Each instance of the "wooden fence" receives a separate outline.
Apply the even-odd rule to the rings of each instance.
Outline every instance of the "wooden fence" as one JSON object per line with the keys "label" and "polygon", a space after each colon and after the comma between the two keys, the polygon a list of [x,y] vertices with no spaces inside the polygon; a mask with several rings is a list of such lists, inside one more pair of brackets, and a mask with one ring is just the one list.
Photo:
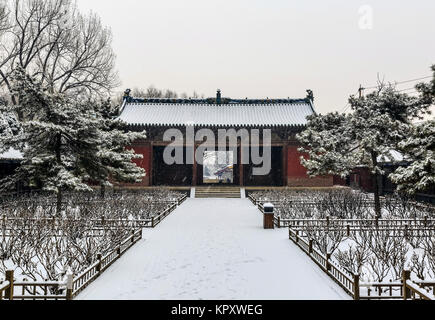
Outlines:
{"label": "wooden fence", "polygon": [[[185,194],[175,201],[170,201],[169,204],[165,210],[155,216],[145,219],[107,219],[103,217],[98,219],[91,219],[77,220],[73,219],[67,221],[71,223],[79,223],[84,221],[91,226],[92,230],[112,228],[123,228],[127,227],[132,228],[154,228],[165,218],[188,198]],[[33,227],[35,223],[44,223],[55,226],[57,223],[61,223],[65,221],[63,218],[50,217],[30,218],[8,218],[4,213],[0,218],[0,231],[7,231],[10,227],[10,223],[16,223],[25,222],[27,225],[22,227]]]}
{"label": "wooden fence", "polygon": [[137,230],[132,230],[132,234],[122,242],[117,248],[113,250],[105,256],[98,254],[95,262],[78,275],[74,276],[72,274],[68,274],[65,281],[44,281],[36,282],[24,281],[18,282],[14,281],[14,271],[6,271],[5,280],[0,285],[0,300],[4,299],[9,300],[71,300],[75,297],[94,280],[100,276],[103,272],[126,252],[130,248],[142,238],[142,229]]}
{"label": "wooden fence", "polygon": [[[323,228],[335,226],[339,226],[345,228],[350,228],[356,231],[365,228],[391,228],[400,227],[404,228],[409,227],[410,231],[414,227],[418,229],[421,228],[435,229],[435,219],[426,216],[422,219],[346,219],[342,219],[327,217],[324,219],[311,219],[307,218],[303,219],[283,219],[279,214],[275,214],[274,218],[275,226],[279,228],[288,227],[302,227],[306,226]],[[264,214],[264,203],[260,202],[257,206],[260,212]]]}
{"label": "wooden fence", "polygon": [[373,219],[330,219],[326,219],[315,219],[305,220],[301,219],[287,220],[283,222],[278,219],[277,223],[281,223],[281,227],[285,225],[295,230],[298,230],[303,236],[303,233],[310,232],[322,231],[326,230],[330,232],[340,232],[349,237],[360,232],[365,232],[369,231],[378,232],[389,232],[393,236],[402,236],[406,238],[425,238],[435,236],[435,219],[380,219],[379,220]]}
{"label": "wooden fence", "polygon": [[[248,198],[253,204],[257,206],[261,204],[267,203],[271,203],[275,205],[275,207],[279,208],[285,206],[302,207],[300,206],[314,208],[321,207],[323,203],[322,199],[315,201],[311,200],[309,201],[302,199],[270,199],[256,198],[251,193]],[[374,200],[367,199],[363,199],[358,201],[358,205],[369,208],[374,207]],[[386,200],[381,200],[381,204],[385,205]],[[326,204],[330,203],[326,199]],[[396,203],[398,202],[393,202]]]}
{"label": "wooden fence", "polygon": [[411,281],[409,271],[404,271],[402,281],[398,282],[372,283],[360,283],[360,275],[353,275],[344,270],[332,261],[330,254],[324,255],[313,247],[313,240],[307,240],[300,235],[300,230],[289,228],[289,238],[313,260],[317,265],[355,300],[371,300],[394,299],[402,299],[406,300],[411,299],[435,300],[435,281]]}

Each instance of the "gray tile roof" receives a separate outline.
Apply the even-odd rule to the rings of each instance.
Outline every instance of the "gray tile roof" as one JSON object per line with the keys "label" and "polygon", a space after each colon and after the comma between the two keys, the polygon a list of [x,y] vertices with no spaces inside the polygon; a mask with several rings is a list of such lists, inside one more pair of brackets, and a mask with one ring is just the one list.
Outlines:
{"label": "gray tile roof", "polygon": [[2,153],[0,153],[0,160],[22,160],[23,158],[23,156],[21,152],[17,150],[10,148],[10,149]]}
{"label": "gray tile roof", "polygon": [[214,104],[178,103],[173,104],[169,103],[125,103],[120,115],[120,119],[133,126],[184,126],[189,124],[193,124],[199,126],[222,127],[235,126],[235,127],[276,126],[305,126],[307,123],[306,117],[313,114],[314,110],[311,104],[303,100],[297,100],[293,102],[270,104],[224,104],[220,105]]}

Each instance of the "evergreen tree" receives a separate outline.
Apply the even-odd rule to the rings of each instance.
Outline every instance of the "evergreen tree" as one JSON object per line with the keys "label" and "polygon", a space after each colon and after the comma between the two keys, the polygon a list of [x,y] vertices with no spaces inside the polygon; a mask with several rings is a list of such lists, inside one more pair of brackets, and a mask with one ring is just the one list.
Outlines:
{"label": "evergreen tree", "polygon": [[[398,189],[409,194],[413,194],[419,191],[425,191],[435,187],[435,120],[430,120],[410,127],[408,131],[408,136],[398,144],[398,148],[411,162],[409,166],[398,168],[395,173],[391,175],[391,179],[398,185]],[[422,83],[417,85],[417,89],[420,93],[420,99],[424,105],[435,105],[435,64],[431,68],[433,72],[433,80],[429,83]]]}
{"label": "evergreen tree", "polygon": [[112,128],[109,124],[115,124],[117,120],[107,119],[103,111],[106,105],[87,101],[77,100],[63,94],[53,93],[43,88],[41,84],[27,75],[23,69],[18,68],[14,71],[13,80],[13,90],[20,103],[7,107],[8,112],[32,115],[31,120],[26,120],[19,123],[21,132],[8,141],[8,145],[22,151],[24,159],[14,175],[6,178],[2,184],[4,188],[11,186],[17,181],[27,181],[30,185],[39,186],[46,190],[55,192],[57,196],[57,213],[61,211],[62,195],[65,190],[84,191],[91,190],[89,183],[95,181],[105,185],[109,184],[109,179],[114,179],[138,181],[144,174],[144,170],[136,167],[131,159],[142,157],[124,149],[135,139],[144,137],[144,133],[130,134]]}
{"label": "evergreen tree", "polygon": [[126,123],[116,118],[117,112],[117,107],[113,107],[110,100],[95,104],[95,112],[99,117],[99,123],[98,138],[93,145],[94,149],[80,158],[83,164],[92,180],[98,182],[101,187],[101,194],[104,198],[105,188],[112,185],[111,180],[121,182],[140,182],[145,174],[144,170],[136,165],[132,160],[143,157],[135,154],[133,150],[125,148],[131,145],[134,141],[147,138],[145,132],[128,132]]}
{"label": "evergreen tree", "polygon": [[393,182],[398,183],[398,190],[403,191],[409,194],[413,194],[419,191],[424,191],[434,187],[435,185],[435,121],[431,120],[412,127],[409,137],[398,144],[399,149],[411,162],[409,166],[399,168],[390,176]]}

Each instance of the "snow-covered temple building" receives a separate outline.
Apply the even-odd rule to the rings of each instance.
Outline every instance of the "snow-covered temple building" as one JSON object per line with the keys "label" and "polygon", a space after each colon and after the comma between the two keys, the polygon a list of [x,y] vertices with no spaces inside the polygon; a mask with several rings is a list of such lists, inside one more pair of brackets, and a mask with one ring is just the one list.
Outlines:
{"label": "snow-covered temple building", "polygon": [[[147,174],[143,181],[141,186],[194,186],[206,184],[203,166],[195,159],[192,164],[177,164],[167,165],[163,159],[163,154],[166,146],[171,143],[163,139],[164,133],[169,129],[178,129],[182,132],[186,132],[186,126],[194,127],[194,132],[204,128],[212,130],[217,138],[219,129],[248,129],[271,130],[271,161],[272,167],[269,175],[254,175],[252,170],[255,166],[252,162],[248,164],[240,162],[243,149],[239,138],[236,146],[228,146],[228,150],[237,150],[238,160],[233,166],[233,179],[229,179],[235,186],[285,186],[300,187],[331,186],[335,183],[333,177],[309,178],[304,167],[300,163],[301,155],[298,151],[299,145],[295,136],[304,129],[307,123],[307,116],[314,114],[313,96],[310,89],[306,98],[300,99],[273,99],[259,100],[222,98],[219,90],[215,98],[201,99],[143,99],[131,97],[127,89],[119,115],[120,119],[126,122],[132,131],[138,131],[147,130],[147,140],[137,141],[132,147],[137,154],[142,154],[143,158],[137,161],[138,165],[145,169]],[[184,138],[184,156],[194,152],[202,142],[195,141],[193,150]]]}

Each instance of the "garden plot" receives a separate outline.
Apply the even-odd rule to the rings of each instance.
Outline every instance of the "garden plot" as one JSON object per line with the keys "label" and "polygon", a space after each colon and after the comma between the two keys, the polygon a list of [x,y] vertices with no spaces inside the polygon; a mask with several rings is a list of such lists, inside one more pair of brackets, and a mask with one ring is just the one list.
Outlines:
{"label": "garden plot", "polygon": [[[324,264],[324,270],[329,272],[325,266],[329,263],[335,266],[337,270],[342,270],[345,278],[352,279],[356,273],[361,284],[358,295],[369,297],[402,297],[404,288],[401,282],[406,270],[411,270],[410,279],[435,294],[435,207],[418,203],[409,198],[394,195],[381,198],[382,217],[376,219],[373,196],[354,191],[342,189],[327,192],[273,191],[258,192],[250,195],[251,200],[258,205],[261,210],[265,202],[272,202],[275,206],[275,223],[279,226],[290,226],[290,237],[305,251],[311,253],[317,263]],[[296,239],[304,239],[302,245]]]}
{"label": "garden plot", "polygon": [[353,228],[351,232],[345,229],[331,221],[328,226],[321,226],[308,221],[301,226],[290,228],[291,234],[295,232],[300,237],[305,238],[308,243],[332,264],[351,278],[355,275],[359,276],[361,296],[370,297],[376,296],[403,297],[403,287],[402,282],[405,270],[411,270],[410,279],[423,286],[434,294],[435,290],[435,232],[433,220],[427,227],[416,227],[404,229],[396,225],[386,228],[385,224],[381,227],[362,225],[358,228]]}
{"label": "garden plot", "polygon": [[65,195],[60,215],[56,215],[56,205],[54,196],[43,194],[38,194],[15,196],[12,200],[4,198],[0,208],[0,280],[7,270],[15,270],[15,278],[19,281],[25,280],[36,281],[57,281],[63,278],[68,270],[76,275],[97,261],[98,255],[103,256],[113,251],[138,228],[138,221],[145,221],[158,215],[176,202],[183,194],[160,189],[159,191],[136,193],[125,192],[109,195],[104,199],[92,194],[82,193],[73,193]]}

